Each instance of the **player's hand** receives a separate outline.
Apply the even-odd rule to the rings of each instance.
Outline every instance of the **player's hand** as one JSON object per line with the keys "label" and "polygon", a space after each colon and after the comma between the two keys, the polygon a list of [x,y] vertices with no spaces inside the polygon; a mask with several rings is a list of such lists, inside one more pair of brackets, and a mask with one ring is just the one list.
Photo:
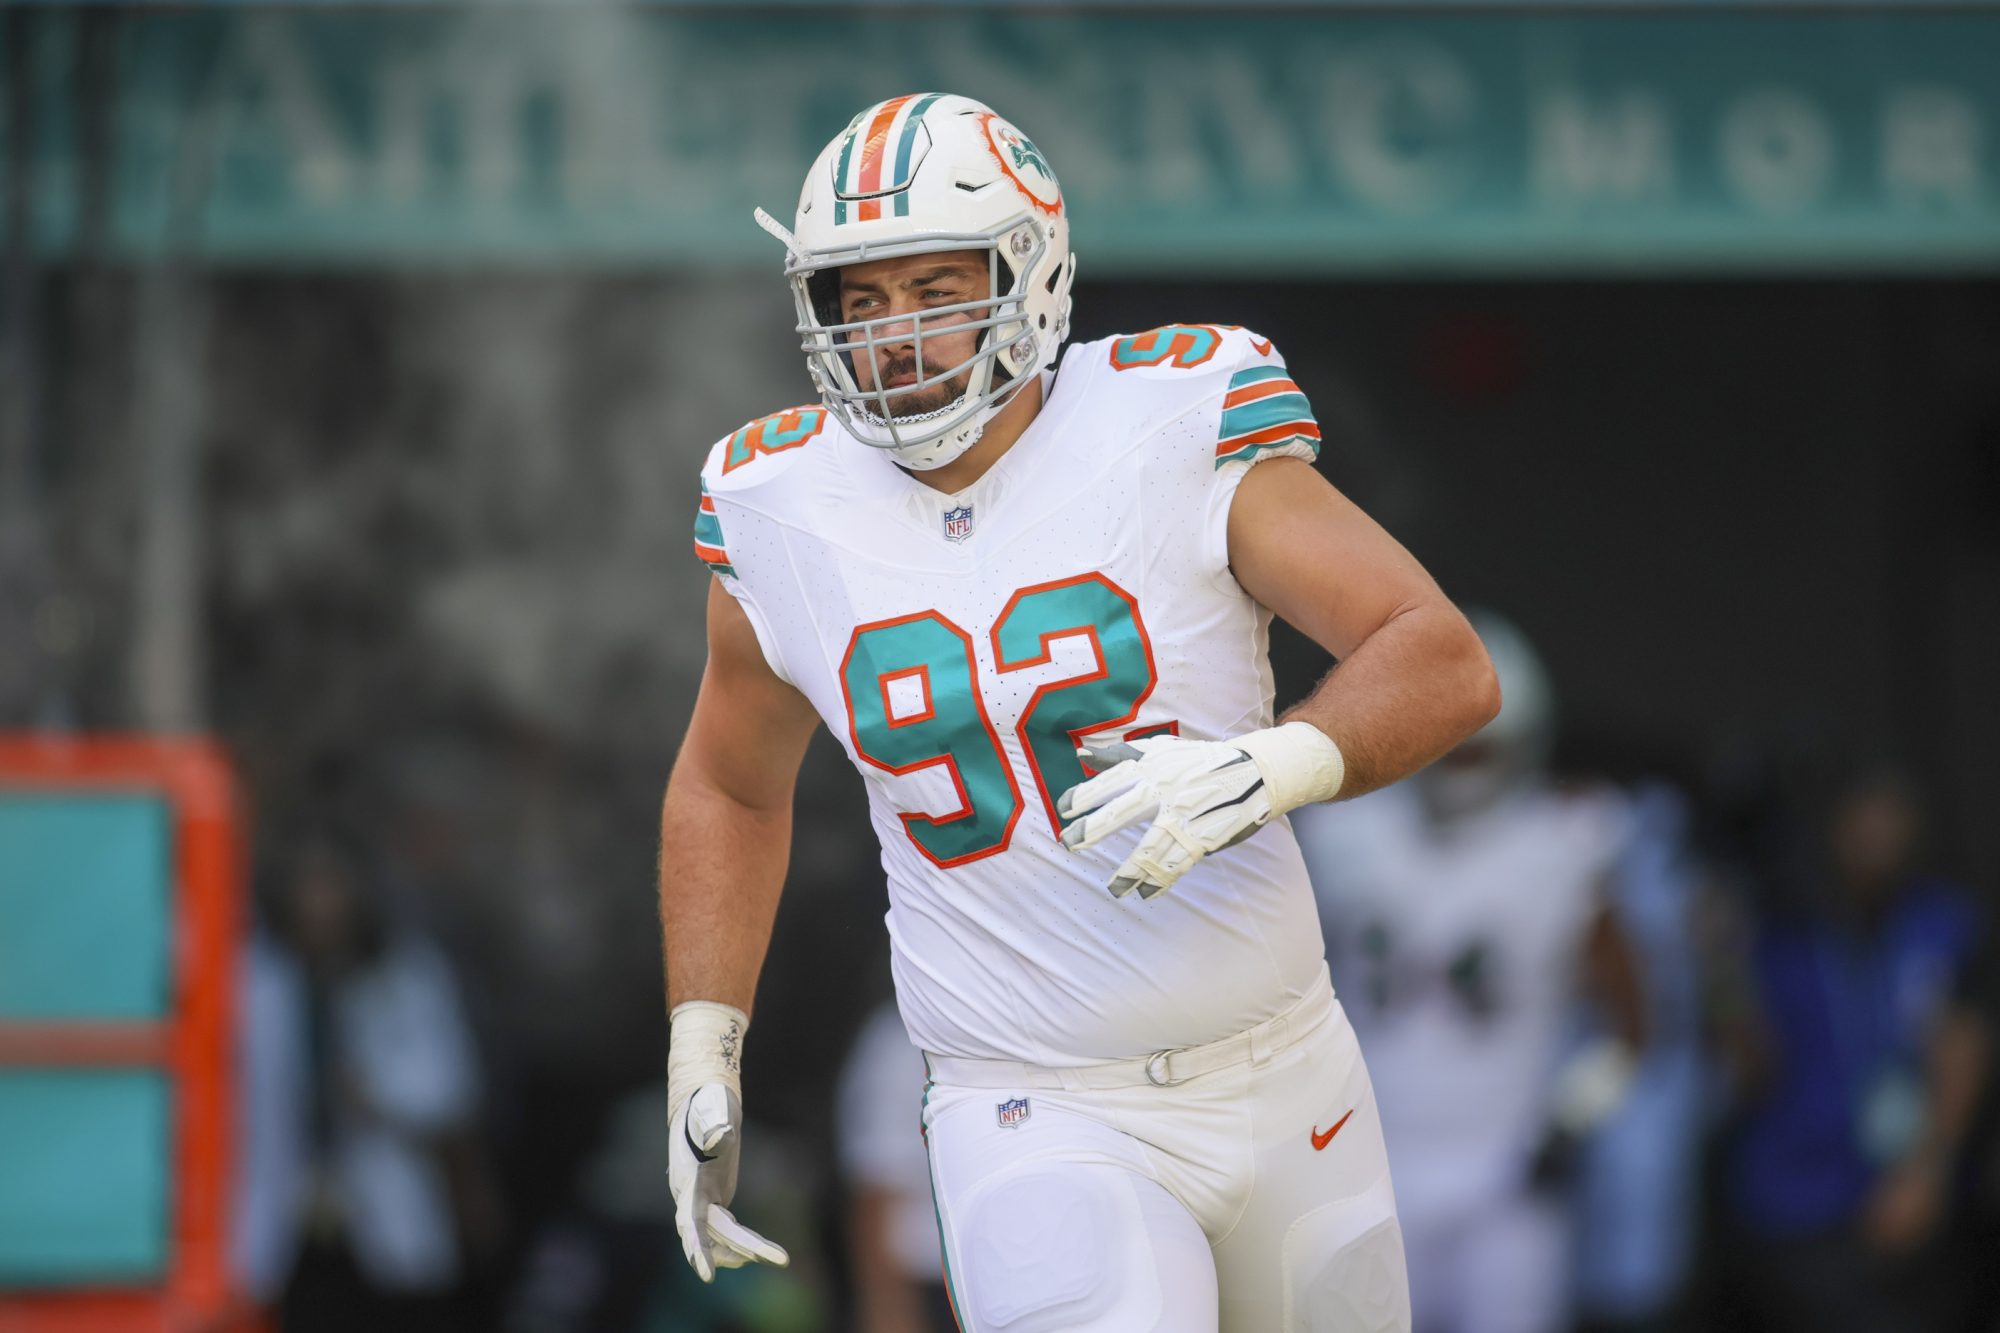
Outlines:
{"label": "player's hand", "polygon": [[1219,742],[1165,735],[1129,742],[1100,742],[1077,751],[1086,764],[1099,773],[1061,794],[1057,814],[1071,821],[1061,840],[1072,851],[1086,849],[1128,826],[1147,821],[1152,824],[1107,886],[1115,897],[1137,888],[1144,899],[1164,891],[1203,857],[1243,841],[1276,816],[1309,802],[1334,799],[1345,780],[1345,764],[1338,746],[1325,732],[1307,721],[1294,721]]}
{"label": "player's hand", "polygon": [[1086,850],[1126,827],[1150,820],[1151,826],[1109,882],[1109,892],[1121,897],[1136,887],[1144,899],[1166,890],[1204,856],[1244,840],[1264,825],[1274,812],[1264,777],[1253,757],[1233,744],[1160,736],[1129,742],[1104,742],[1078,750],[1086,765],[1101,772],[1061,794],[1056,811],[1071,821],[1061,840],[1072,851]]}
{"label": "player's hand", "polygon": [[716,1270],[761,1262],[784,1266],[789,1262],[785,1250],[739,1223],[727,1208],[736,1188],[743,1108],[737,1094],[723,1083],[708,1083],[699,1087],[672,1111],[669,1174],[677,1228],[687,1259],[703,1282],[712,1282]]}

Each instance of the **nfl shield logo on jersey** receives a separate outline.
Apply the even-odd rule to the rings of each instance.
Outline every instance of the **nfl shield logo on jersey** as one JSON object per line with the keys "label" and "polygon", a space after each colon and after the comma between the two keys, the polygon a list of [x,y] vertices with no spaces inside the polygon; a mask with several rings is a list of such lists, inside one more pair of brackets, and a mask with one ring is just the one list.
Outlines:
{"label": "nfl shield logo on jersey", "polygon": [[944,535],[947,540],[954,542],[961,542],[970,536],[973,528],[973,509],[968,505],[962,507],[945,511],[943,517]]}
{"label": "nfl shield logo on jersey", "polygon": [[1029,1117],[1030,1109],[1028,1100],[1024,1098],[1017,1098],[1000,1103],[997,1108],[998,1124],[1002,1127],[1011,1128],[1017,1126]]}

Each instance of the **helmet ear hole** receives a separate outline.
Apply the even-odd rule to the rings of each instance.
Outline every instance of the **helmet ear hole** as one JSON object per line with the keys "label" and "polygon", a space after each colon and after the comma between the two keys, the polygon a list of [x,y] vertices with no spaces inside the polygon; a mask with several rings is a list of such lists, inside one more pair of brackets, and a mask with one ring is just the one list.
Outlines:
{"label": "helmet ear hole", "polygon": [[807,289],[815,316],[823,326],[841,323],[840,298],[840,280],[838,268],[827,268],[815,272],[807,276]]}

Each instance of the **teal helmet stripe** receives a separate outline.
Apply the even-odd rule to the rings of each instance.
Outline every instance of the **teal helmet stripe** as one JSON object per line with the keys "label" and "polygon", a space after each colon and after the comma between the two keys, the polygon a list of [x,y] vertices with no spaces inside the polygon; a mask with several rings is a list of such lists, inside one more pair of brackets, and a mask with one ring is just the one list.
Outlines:
{"label": "teal helmet stripe", "polygon": [[922,96],[908,112],[896,156],[894,180],[896,186],[903,191],[896,196],[894,211],[896,216],[909,216],[909,195],[906,187],[909,183],[909,164],[920,121],[929,107],[941,98],[941,94],[932,93]]}
{"label": "teal helmet stripe", "polygon": [[847,190],[847,178],[852,151],[866,111],[851,123],[842,147],[835,173],[835,190],[834,221],[836,225],[843,224],[847,221],[847,203],[839,197]]}

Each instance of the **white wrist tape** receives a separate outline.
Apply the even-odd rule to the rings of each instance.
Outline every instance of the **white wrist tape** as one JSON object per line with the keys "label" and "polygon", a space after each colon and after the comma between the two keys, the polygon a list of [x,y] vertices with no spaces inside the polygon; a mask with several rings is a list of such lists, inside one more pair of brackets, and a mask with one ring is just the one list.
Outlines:
{"label": "white wrist tape", "polygon": [[1305,804],[1333,799],[1338,794],[1345,776],[1344,758],[1335,742],[1316,726],[1301,720],[1231,738],[1229,743],[1249,754],[1263,776],[1274,814],[1282,814]]}
{"label": "white wrist tape", "polygon": [[719,1082],[741,1097],[740,1072],[741,1049],[749,1017],[732,1006],[712,1001],[688,1001],[674,1007],[670,1013],[670,1044],[668,1056],[669,1105],[676,1107],[700,1086]]}

